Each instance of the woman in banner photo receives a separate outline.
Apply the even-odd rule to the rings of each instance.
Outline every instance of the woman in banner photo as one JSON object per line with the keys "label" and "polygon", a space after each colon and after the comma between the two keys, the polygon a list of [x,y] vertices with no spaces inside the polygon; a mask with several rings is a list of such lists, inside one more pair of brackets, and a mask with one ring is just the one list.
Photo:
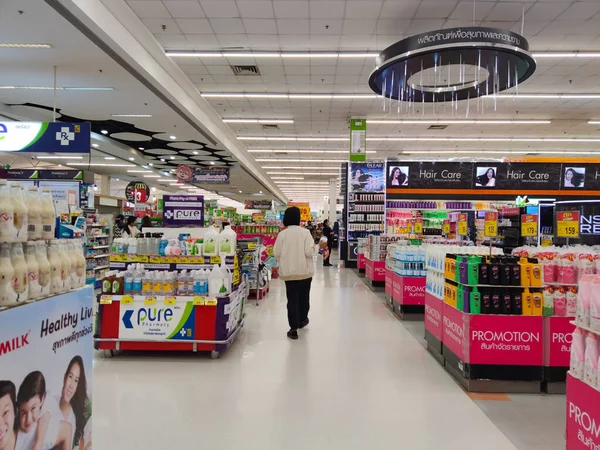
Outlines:
{"label": "woman in banner photo", "polygon": [[16,387],[11,381],[5,380],[0,380],[0,450],[14,450],[16,442],[15,426],[16,420]]}
{"label": "woman in banner photo", "polygon": [[563,187],[584,188],[585,168],[572,168],[570,167],[565,170],[564,185],[563,183]]}
{"label": "woman in banner photo", "polygon": [[476,186],[481,187],[496,187],[496,167],[478,167],[477,170]]}
{"label": "woman in banner photo", "polygon": [[364,174],[362,170],[360,168],[356,168],[356,169],[352,176],[351,181],[351,185],[353,186],[353,190],[357,190],[363,188],[366,184],[368,182],[368,178],[371,177],[367,174]]}
{"label": "woman in banner photo", "polygon": [[89,444],[84,438],[88,433],[84,433],[84,427],[87,431],[86,423],[91,415],[87,410],[88,406],[87,385],[83,361],[81,357],[78,355],[71,359],[64,376],[63,381],[63,385],[60,398],[53,402],[49,408],[52,415],[55,415],[61,419],[68,422],[72,427],[72,441],[77,449],[82,450],[88,448]]}
{"label": "woman in banner photo", "polygon": [[400,167],[392,167],[390,171],[390,175],[388,181],[388,186],[408,186],[408,178],[407,174],[402,171]]}
{"label": "woman in banner photo", "polygon": [[56,414],[52,415],[44,406],[46,398],[46,384],[44,376],[41,372],[35,371],[28,374],[20,385],[17,396],[18,417],[17,426],[17,436],[15,450],[72,450],[72,434],[73,430],[71,424],[63,420]]}

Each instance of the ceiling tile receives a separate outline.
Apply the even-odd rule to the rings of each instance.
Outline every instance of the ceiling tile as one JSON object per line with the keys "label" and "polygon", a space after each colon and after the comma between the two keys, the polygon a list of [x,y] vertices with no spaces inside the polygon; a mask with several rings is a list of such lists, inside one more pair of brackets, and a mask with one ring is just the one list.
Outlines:
{"label": "ceiling tile", "polygon": [[310,14],[310,18],[319,19],[335,18],[340,19],[344,17],[345,7],[345,2],[340,0],[321,0],[317,1],[311,1],[309,10]]}
{"label": "ceiling tile", "polygon": [[163,2],[170,13],[174,18],[201,18],[205,17],[201,7],[197,0],[176,0],[170,1]]}
{"label": "ceiling tile", "polygon": [[408,33],[407,34],[411,35],[423,33],[434,30],[440,29],[443,25],[444,20],[440,19],[433,19],[435,20],[427,19],[413,19],[408,29]]}
{"label": "ceiling tile", "polygon": [[243,25],[242,20],[237,18],[213,18],[209,21],[216,33],[237,34],[245,33],[245,29]]}
{"label": "ceiling tile", "polygon": [[[256,34],[252,35],[248,35],[248,39],[252,48],[262,49],[263,50],[270,50],[279,49],[280,47],[281,36],[273,35],[263,35]],[[282,64],[278,58],[266,58],[261,61],[261,64]]]}
{"label": "ceiling tile", "polygon": [[157,39],[165,49],[185,49],[189,47],[189,43],[184,35],[178,34],[163,34],[155,36]]}
{"label": "ceiling tile", "polygon": [[385,19],[393,18],[402,19],[411,19],[416,12],[419,5],[419,0],[404,0],[400,2],[396,0],[386,0],[383,4],[381,11],[380,18]]}
{"label": "ceiling tile", "polygon": [[[308,48],[310,44],[309,35],[305,34],[306,35],[280,35],[279,39],[282,50],[289,50],[304,49]],[[286,64],[292,62],[292,60],[286,60]]]}
{"label": "ceiling tile", "polygon": [[209,23],[208,19],[193,19],[176,19],[177,24],[183,33],[188,34],[212,34],[213,32],[212,28]]}
{"label": "ceiling tile", "polygon": [[[161,34],[182,34],[178,27],[176,23],[173,19],[142,19],[142,21],[151,32],[156,35]],[[165,27],[163,30],[163,26]]]}
{"label": "ceiling tile", "polygon": [[276,18],[283,18],[304,19],[309,17],[309,5],[308,1],[304,0],[274,0],[273,5]]}
{"label": "ceiling tile", "polygon": [[376,28],[376,33],[378,34],[399,35],[406,34],[408,30],[410,24],[410,20],[386,19],[381,19],[377,21]]}
{"label": "ceiling tile", "polygon": [[329,50],[338,48],[341,36],[339,34],[330,36],[326,35],[317,35],[311,34],[310,39],[310,48],[316,50]]}
{"label": "ceiling tile", "polygon": [[343,20],[339,19],[310,19],[310,34],[321,34],[326,35],[341,34],[342,32]]}
{"label": "ceiling tile", "polygon": [[343,32],[344,35],[353,34],[370,34],[375,33],[377,22],[375,19],[366,20],[358,19],[344,19]]}
{"label": "ceiling tile", "polygon": [[592,17],[600,12],[600,2],[596,1],[576,2],[573,3],[561,14],[560,19],[587,19]]}
{"label": "ceiling tile", "polygon": [[452,0],[423,0],[419,6],[415,15],[415,18],[429,19],[440,18],[447,19],[455,7],[458,1]]}
{"label": "ceiling tile", "polygon": [[[190,34],[185,36],[186,37],[191,46],[195,49],[200,50],[213,50],[220,49],[221,47],[217,40],[216,36],[207,34]],[[207,58],[202,61],[206,65],[214,65],[219,58]]]}
{"label": "ceiling tile", "polygon": [[[460,1],[451,13],[449,17],[456,20],[469,20],[472,27],[473,9],[474,5],[472,0],[468,0],[466,1]],[[490,11],[495,4],[492,2],[475,2],[475,17],[476,21],[483,20]]]}
{"label": "ceiling tile", "polygon": [[249,46],[249,41],[247,35],[243,34],[219,34],[217,37],[220,44],[223,48],[234,47],[243,47],[245,48]]}
{"label": "ceiling tile", "polygon": [[515,2],[497,2],[495,6],[485,18],[486,21],[514,21],[522,19],[522,10],[523,4]]}
{"label": "ceiling tile", "polygon": [[243,19],[244,26],[248,34],[277,34],[277,29],[276,25],[275,20],[271,19]]}
{"label": "ceiling tile", "polygon": [[379,17],[383,1],[378,0],[348,0],[346,4],[345,13],[345,19],[360,19],[375,18]]}
{"label": "ceiling tile", "polygon": [[277,27],[279,31],[279,34],[309,34],[309,21],[306,19],[277,19]]}
{"label": "ceiling tile", "polygon": [[544,21],[553,20],[565,11],[567,7],[567,5],[563,3],[539,3],[534,5],[530,8],[526,10],[525,19],[525,24],[529,21]]}
{"label": "ceiling tile", "polygon": [[212,18],[234,18],[239,17],[239,12],[236,5],[236,2],[232,0],[200,0],[200,3],[207,17]]}
{"label": "ceiling tile", "polygon": [[242,1],[238,2],[238,9],[240,14],[242,18],[258,18],[269,19],[274,17],[272,2],[267,0],[252,0],[250,1]]}
{"label": "ceiling tile", "polygon": [[144,1],[132,0],[127,2],[133,11],[137,14],[139,18],[143,19],[164,18],[171,18],[170,14],[161,1]]}

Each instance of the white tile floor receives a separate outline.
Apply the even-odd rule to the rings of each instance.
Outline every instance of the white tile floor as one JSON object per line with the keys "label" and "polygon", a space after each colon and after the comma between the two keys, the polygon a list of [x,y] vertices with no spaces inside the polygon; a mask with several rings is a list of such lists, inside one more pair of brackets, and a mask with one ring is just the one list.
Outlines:
{"label": "white tile floor", "polygon": [[108,359],[97,359],[94,368],[94,446],[97,450],[130,449],[305,450],[354,450],[399,448],[412,450],[453,449],[507,450],[516,448],[491,420],[458,386],[352,271],[318,266],[312,287],[311,323],[296,342],[286,339],[287,323],[283,284],[277,279],[265,303],[259,306],[249,305],[246,326],[235,345],[216,362],[203,355],[130,354]]}

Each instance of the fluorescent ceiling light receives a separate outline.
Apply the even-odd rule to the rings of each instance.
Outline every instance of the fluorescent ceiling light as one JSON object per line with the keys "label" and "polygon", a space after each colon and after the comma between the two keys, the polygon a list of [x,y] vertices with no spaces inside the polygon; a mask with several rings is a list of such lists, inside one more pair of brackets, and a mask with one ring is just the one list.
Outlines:
{"label": "fluorescent ceiling light", "polygon": [[215,165],[215,162],[214,161],[210,161],[210,165]]}
{"label": "fluorescent ceiling light", "polygon": [[221,57],[224,55],[220,52],[180,52],[167,51],[164,53],[168,56],[177,57]]}
{"label": "fluorescent ceiling light", "polygon": [[283,159],[261,158],[257,158],[256,161],[259,162],[282,162],[286,163],[291,162],[317,162],[321,163],[325,162],[327,163],[338,162],[342,162],[346,159],[320,159],[316,158],[298,159]]}
{"label": "fluorescent ceiling light", "polygon": [[351,139],[348,137],[293,137],[271,136],[241,136],[237,139],[242,140],[283,141],[309,142],[312,141],[337,142],[340,141],[348,141]]}
{"label": "fluorescent ceiling light", "polygon": [[534,53],[531,55],[535,58],[571,58],[575,57],[588,58],[596,58],[600,57],[600,53],[596,52],[541,52],[539,53]]}
{"label": "fluorescent ceiling light", "polygon": [[157,179],[157,181],[166,182],[171,182],[172,180],[173,179],[164,178],[161,178]]}
{"label": "fluorescent ceiling light", "polygon": [[178,139],[175,137],[177,136],[172,135],[171,135],[168,137],[172,140]]}
{"label": "fluorescent ceiling light", "polygon": [[183,186],[183,184],[179,183],[171,183],[168,185],[175,186]]}
{"label": "fluorescent ceiling light", "polygon": [[495,99],[493,98],[500,99],[504,98],[519,99],[600,99],[600,94],[558,94],[560,93],[552,94],[547,94],[543,93],[535,94],[500,94],[483,96],[482,98]]}
{"label": "fluorescent ceiling light", "polygon": [[[589,143],[600,142],[600,138],[554,138],[532,137],[508,137],[504,138],[496,137],[436,137],[429,136],[425,137],[375,137],[366,137],[366,141],[379,142],[399,142],[403,141],[410,142],[414,141],[439,142],[558,142],[581,143]],[[237,138],[241,140],[284,140],[288,141],[293,140],[302,141],[306,140],[327,142],[328,141],[348,141],[350,138],[332,137],[312,137],[308,138],[298,137],[274,137],[252,136]],[[257,161],[272,161],[274,160],[257,159]]]}
{"label": "fluorescent ceiling light", "polygon": [[274,180],[304,180],[304,177],[270,177]]}
{"label": "fluorescent ceiling light", "polygon": [[271,124],[291,124],[295,122],[290,119],[223,119],[223,123],[248,123]]}
{"label": "fluorescent ceiling light", "polygon": [[467,120],[469,119],[461,120],[403,120],[367,119],[367,124],[518,124],[551,124],[552,120],[485,120],[479,119]]}
{"label": "fluorescent ceiling light", "polygon": [[165,54],[172,57],[214,57],[237,58],[278,58],[276,57],[286,58],[365,58],[378,56],[378,53],[370,52],[302,52],[297,51],[291,52],[267,51],[245,52],[230,52],[208,51],[195,52],[191,51],[166,51]]}
{"label": "fluorescent ceiling light", "polygon": [[114,160],[117,158],[113,157],[104,157],[105,160]]}
{"label": "fluorescent ceiling light", "polygon": [[[292,169],[299,170],[310,169],[311,171],[320,170],[335,170],[340,168],[337,166],[329,166],[325,167],[321,166],[315,167],[308,167],[300,165],[298,166],[263,166],[263,169]],[[277,161],[284,162],[288,162],[287,160],[283,161],[279,160]]]}
{"label": "fluorescent ceiling light", "polygon": [[[1,85],[0,89],[11,90],[15,89],[20,90],[54,90],[55,88],[52,86],[27,86],[5,85]],[[77,91],[112,91],[115,89],[111,87],[57,87],[56,86],[56,90]]]}
{"label": "fluorescent ceiling light", "polygon": [[592,124],[595,125],[600,124],[600,120],[590,120],[589,119],[588,124]]}
{"label": "fluorescent ceiling light", "polygon": [[150,114],[111,114],[112,117],[123,117],[142,118],[149,118],[154,117]]}
{"label": "fluorescent ceiling light", "polygon": [[44,49],[48,49],[52,48],[52,44],[45,44],[33,43],[29,44],[23,43],[0,43],[0,48],[29,48]]}
{"label": "fluorescent ceiling light", "polygon": [[152,173],[152,170],[127,170],[128,173]]}
{"label": "fluorescent ceiling light", "polygon": [[83,157],[81,156],[37,156],[37,159],[83,159]]}
{"label": "fluorescent ceiling light", "polygon": [[85,166],[104,167],[135,167],[135,164],[120,164],[90,163],[68,163],[68,165],[73,166]]}
{"label": "fluorescent ceiling light", "polygon": [[[310,150],[273,150],[263,149],[257,150],[251,149],[247,151],[250,153],[277,153],[310,154],[308,153],[317,154],[347,154],[350,152],[347,150],[334,150],[330,149]],[[374,150],[369,150],[365,153],[373,154],[377,152]]]}
{"label": "fluorescent ceiling light", "polygon": [[416,150],[404,150],[402,154],[427,154],[431,155],[442,154],[474,154],[482,156],[490,154],[497,154],[501,155],[512,154],[542,154],[565,155],[600,155],[600,152],[590,152],[582,151],[584,152],[570,151],[548,151],[526,150],[511,151],[509,150],[489,150],[484,151],[478,150],[430,150],[426,151]]}
{"label": "fluorescent ceiling light", "polygon": [[143,175],[144,178],[160,178],[160,175]]}
{"label": "fluorescent ceiling light", "polygon": [[136,159],[134,157],[130,157],[128,158],[130,161],[134,161]]}
{"label": "fluorescent ceiling light", "polygon": [[[310,177],[321,176],[333,176],[340,175],[340,173],[338,172],[317,172],[313,173],[309,172],[297,172],[281,171],[278,171],[274,172],[267,172],[268,175],[282,175],[286,174],[295,175],[302,175]],[[280,179],[291,179],[287,177],[283,178]],[[272,179],[277,179],[273,177],[272,177]]]}
{"label": "fluorescent ceiling light", "polygon": [[204,93],[200,96],[207,98],[258,98],[281,99],[374,99],[380,97],[375,94],[279,94],[257,93]]}
{"label": "fluorescent ceiling light", "polygon": [[90,144],[93,146],[91,147],[98,148],[99,146],[99,144],[95,143]]}

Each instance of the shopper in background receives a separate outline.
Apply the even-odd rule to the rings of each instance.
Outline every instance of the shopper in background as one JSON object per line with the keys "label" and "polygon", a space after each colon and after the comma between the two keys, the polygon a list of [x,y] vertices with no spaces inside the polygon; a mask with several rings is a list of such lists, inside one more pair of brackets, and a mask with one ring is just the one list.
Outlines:
{"label": "shopper in background", "polygon": [[283,220],[284,229],[278,235],[274,248],[274,255],[279,264],[279,277],[285,281],[286,287],[288,319],[290,329],[286,335],[291,339],[298,339],[297,329],[306,327],[309,323],[308,314],[310,307],[310,289],[313,273],[313,257],[317,255],[319,250],[327,247],[325,242],[315,245],[312,236],[308,229],[300,227],[300,220],[301,216],[300,209],[296,207],[291,207],[286,209]]}
{"label": "shopper in background", "polygon": [[16,442],[15,426],[16,424],[16,387],[11,381],[5,380],[0,380],[0,450],[14,450]]}
{"label": "shopper in background", "polygon": [[149,216],[147,215],[146,215],[142,218],[141,223],[141,228],[143,231],[143,228],[152,228],[153,226],[152,222]]}
{"label": "shopper in background", "polygon": [[115,216],[115,222],[113,226],[113,239],[122,237],[122,230],[124,226],[124,218],[123,214],[119,214]]}
{"label": "shopper in background", "polygon": [[329,221],[326,219],[323,223],[323,232],[322,236],[327,238],[327,245],[329,252],[327,256],[323,261],[323,266],[328,267],[333,266],[330,262],[331,253],[333,246],[334,233],[333,232],[329,225]]}
{"label": "shopper in background", "polygon": [[140,232],[135,225],[135,223],[137,219],[135,216],[129,216],[127,219],[125,224],[123,228],[123,232],[126,236],[123,237],[133,237],[135,238]]}

